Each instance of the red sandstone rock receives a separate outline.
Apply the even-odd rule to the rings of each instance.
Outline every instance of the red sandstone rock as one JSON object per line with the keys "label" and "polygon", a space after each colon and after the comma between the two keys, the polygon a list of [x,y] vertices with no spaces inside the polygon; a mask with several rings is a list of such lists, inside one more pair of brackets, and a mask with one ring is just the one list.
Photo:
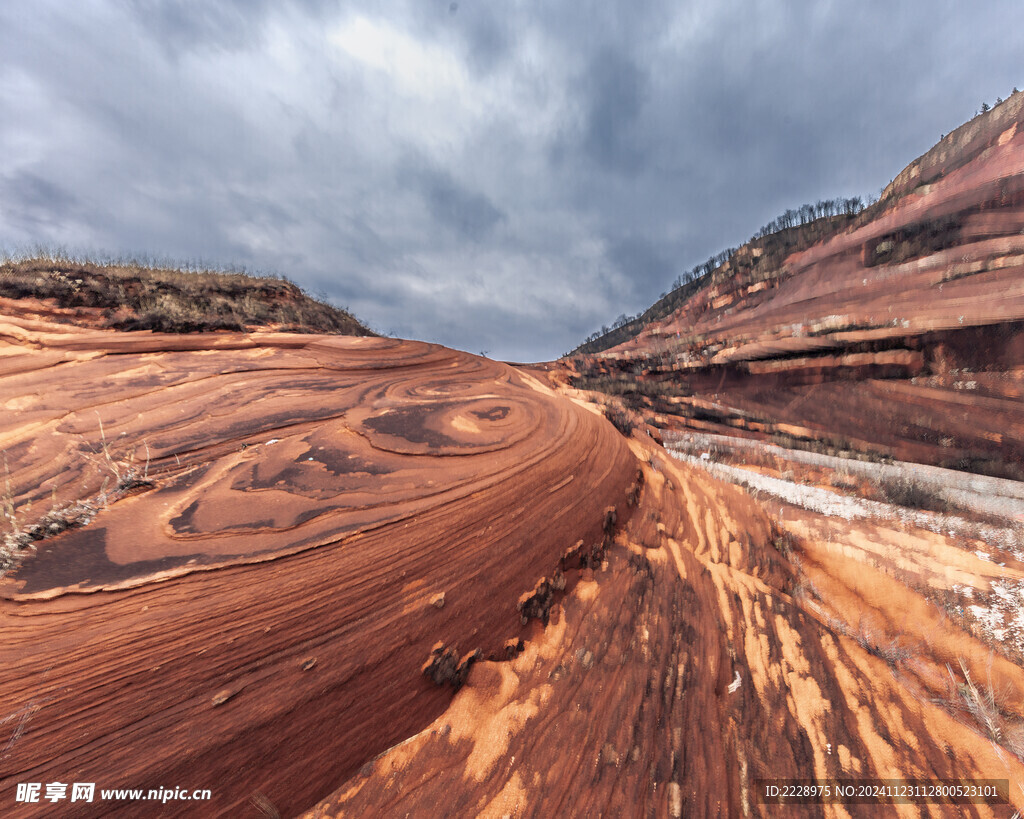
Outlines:
{"label": "red sandstone rock", "polygon": [[661,413],[661,422],[677,428],[786,437],[800,442],[1024,479],[1024,224],[1024,94],[1019,94],[958,130],[903,172],[880,201],[835,235],[789,255],[770,271],[743,266],[760,247],[742,250],[671,316],[648,325],[638,336],[600,356],[580,360],[576,366],[591,374],[640,379],[661,388],[645,387],[649,412]]}
{"label": "red sandstone rock", "polygon": [[[635,467],[623,439],[610,425],[504,365],[427,344],[381,339],[277,335],[168,336],[86,330],[0,316],[0,439],[21,524],[74,500],[90,499],[98,509],[91,523],[38,542],[19,568],[0,581],[0,714],[12,732],[27,718],[5,753],[0,794],[23,781],[94,781],[105,787],[209,786],[215,796],[207,814],[238,816],[256,791],[289,816],[327,795],[376,754],[431,723],[452,697],[418,672],[438,639],[462,656],[477,649],[497,658],[520,630],[516,599],[557,566],[563,553],[578,538],[598,539],[608,504],[621,506]],[[133,473],[153,483],[126,493],[115,493],[118,477]],[[94,815],[137,815],[138,807],[126,804]],[[422,604],[438,589],[445,589],[443,608]]]}

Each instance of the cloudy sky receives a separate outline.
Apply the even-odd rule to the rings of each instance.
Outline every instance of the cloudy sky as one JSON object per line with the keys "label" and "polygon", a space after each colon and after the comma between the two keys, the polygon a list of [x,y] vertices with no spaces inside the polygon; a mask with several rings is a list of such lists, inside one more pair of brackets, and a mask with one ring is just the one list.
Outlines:
{"label": "cloudy sky", "polygon": [[791,0],[535,0],[383,0],[337,3],[314,0],[4,0],[0,5],[0,248],[15,252],[36,244],[109,254],[129,253],[277,272],[349,308],[376,329],[516,361],[558,357],[604,323],[646,307],[683,271],[726,246],[739,244],[783,209],[820,198],[876,194],[901,168],[987,103],[1024,84],[1024,5],[1017,0],[987,2]]}

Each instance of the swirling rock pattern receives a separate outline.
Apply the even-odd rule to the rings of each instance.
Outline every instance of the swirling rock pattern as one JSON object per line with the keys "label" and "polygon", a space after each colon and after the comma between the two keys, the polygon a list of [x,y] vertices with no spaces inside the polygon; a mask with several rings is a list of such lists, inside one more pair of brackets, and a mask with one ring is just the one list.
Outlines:
{"label": "swirling rock pattern", "polygon": [[[1008,805],[803,805],[785,808],[761,800],[757,779],[978,778],[1007,780],[1011,804],[1024,805],[1024,763],[954,717],[955,700],[944,665],[959,655],[974,679],[996,688],[1004,714],[1023,715],[1021,669],[965,633],[878,562],[886,550],[858,559],[853,544],[869,542],[864,529],[835,538],[807,538],[788,560],[771,543],[775,534],[764,509],[746,494],[675,462],[649,443],[633,440],[646,477],[639,505],[598,570],[589,571],[553,611],[550,626],[512,662],[476,664],[449,709],[421,732],[374,760],[305,818],[423,815],[425,805],[452,816],[748,816],[1011,815]],[[943,583],[946,567],[926,558],[920,567],[928,583]],[[921,550],[930,557],[960,555],[938,538]],[[883,649],[895,633],[908,655],[897,661]],[[892,531],[894,541],[913,544],[904,532]],[[991,568],[1020,578],[1019,570]],[[799,591],[807,582],[820,592]]]}
{"label": "swirling rock pattern", "polygon": [[[23,781],[95,781],[102,787],[206,786],[214,791],[209,813],[240,815],[253,792],[263,793],[285,816],[309,806],[344,782],[366,760],[427,724],[442,711],[453,693],[428,681],[419,671],[435,643],[497,657],[521,629],[516,603],[578,538],[600,541],[605,507],[624,504],[636,464],[623,440],[603,419],[567,401],[514,368],[432,345],[386,339],[282,335],[173,336],[84,330],[0,317],[0,440],[21,525],[71,500],[108,497],[130,471],[140,483],[97,510],[91,523],[37,543],[37,551],[0,582],[0,716],[11,729],[0,786],[5,795]],[[132,805],[107,805],[107,815],[131,815]]]}

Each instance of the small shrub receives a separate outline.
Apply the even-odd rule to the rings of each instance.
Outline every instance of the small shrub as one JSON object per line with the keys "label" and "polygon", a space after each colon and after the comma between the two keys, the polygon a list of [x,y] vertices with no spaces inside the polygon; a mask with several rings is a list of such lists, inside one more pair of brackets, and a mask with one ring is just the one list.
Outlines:
{"label": "small shrub", "polygon": [[1001,743],[1003,739],[1002,732],[1002,718],[991,683],[983,689],[979,689],[972,679],[963,659],[959,657],[959,664],[964,677],[964,683],[959,683],[948,664],[947,670],[967,711],[984,729],[989,738],[994,742]]}
{"label": "small shrub", "polygon": [[854,636],[859,645],[872,655],[884,659],[893,670],[900,665],[908,661],[913,655],[912,649],[899,643],[899,636],[889,639],[878,640],[870,630],[868,630],[861,621],[857,632]]}
{"label": "small shrub", "polygon": [[96,465],[105,476],[99,493],[89,500],[72,501],[53,508],[32,524],[24,524],[14,505],[14,494],[4,454],[5,488],[0,495],[0,512],[5,520],[7,531],[0,534],[0,577],[18,567],[26,555],[34,551],[36,542],[58,535],[66,530],[87,525],[102,508],[140,488],[152,487],[153,483],[149,477],[150,458],[148,444],[143,442],[146,454],[145,463],[137,462],[135,448],[120,458],[115,456],[107,440],[101,419],[99,425],[101,442],[99,451],[93,450],[81,452],[84,457]]}
{"label": "small shrub", "polygon": [[1018,721],[1007,721],[1000,704],[1001,696],[995,691],[990,680],[987,685],[979,686],[972,678],[963,658],[957,658],[964,681],[961,683],[947,663],[947,669],[953,688],[957,693],[949,702],[958,705],[970,715],[991,741],[1006,748],[1019,759],[1024,761],[1024,724]]}
{"label": "small shrub", "polygon": [[773,520],[771,524],[770,534],[771,544],[783,557],[792,562],[796,551],[795,546],[795,540],[793,536],[790,532],[779,525]]}
{"label": "small shrub", "polygon": [[948,510],[948,502],[938,494],[909,477],[899,477],[880,481],[878,485],[884,498],[890,503],[909,508],[926,510],[938,512],[944,512]]}
{"label": "small shrub", "polygon": [[606,417],[620,433],[629,438],[636,427],[636,423],[630,413],[626,410],[617,406],[609,406],[605,408],[604,413]]}

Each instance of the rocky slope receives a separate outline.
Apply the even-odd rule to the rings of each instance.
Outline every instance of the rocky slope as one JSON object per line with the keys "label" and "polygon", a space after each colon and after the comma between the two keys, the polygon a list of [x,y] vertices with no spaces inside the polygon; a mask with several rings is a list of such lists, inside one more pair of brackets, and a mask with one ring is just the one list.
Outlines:
{"label": "rocky slope", "polygon": [[152,330],[175,333],[227,330],[281,329],[293,332],[333,333],[359,336],[376,335],[348,312],[312,298],[293,283],[283,279],[229,272],[185,271],[135,263],[96,263],[72,259],[40,257],[0,261],[0,309],[9,314],[18,314],[72,325],[127,330]]}
{"label": "rocky slope", "polygon": [[[513,367],[419,342],[266,332],[168,335],[59,325],[25,308],[0,310],[0,447],[5,453],[6,576],[0,582],[0,793],[6,816],[47,815],[48,805],[14,804],[18,782],[95,781],[103,788],[210,787],[214,798],[201,806],[113,801],[68,807],[65,815],[382,816],[1011,816],[1024,808],[1024,495],[1020,476],[1024,335],[1021,95],[1016,95],[911,165],[880,202],[816,241],[749,244],[675,309],[614,350],[538,367]],[[987,779],[999,798],[965,803],[837,800],[785,808],[765,798],[765,780]]]}
{"label": "rocky slope", "polygon": [[1021,368],[1024,363],[1024,180],[1024,94],[1018,94],[954,132],[898,176],[879,201],[836,234],[771,264],[762,264],[763,240],[744,247],[679,309],[603,355],[576,359],[577,384],[612,390],[632,397],[634,406],[668,426],[749,435],[830,450],[854,451],[1019,479],[1024,477],[1024,424]]}
{"label": "rocky slope", "polygon": [[[7,542],[21,564],[0,581],[0,708],[7,736],[1,785],[5,816],[34,814],[11,809],[17,782],[97,782],[99,787],[209,787],[215,796],[203,815],[239,815],[258,791],[289,816],[331,792],[375,754],[427,725],[445,709],[472,653],[500,658],[521,632],[518,598],[555,569],[575,541],[600,542],[609,508],[623,514],[636,467],[626,444],[606,422],[505,365],[418,342],[283,334],[167,335],[86,330],[5,317],[0,320],[0,439],[9,480],[6,502],[14,511]],[[138,803],[92,805],[92,815],[139,815]],[[437,642],[442,648],[434,682],[420,670]],[[50,527],[73,526],[50,538]]]}
{"label": "rocky slope", "polygon": [[[962,686],[965,672],[1002,692],[1000,720],[1024,707],[1019,665],[991,655],[985,642],[971,638],[872,558],[814,538],[801,547],[773,527],[769,512],[744,493],[675,461],[650,442],[636,439],[631,443],[646,476],[638,508],[597,571],[589,570],[560,606],[550,625],[511,663],[480,663],[446,712],[409,740],[376,759],[307,817],[422,815],[425,806],[440,805],[453,816],[773,816],[783,809],[762,800],[757,780],[823,778],[999,778],[1013,784],[1012,801],[1023,804],[1024,764],[1006,749],[964,726],[966,709],[943,664],[951,662]],[[932,559],[959,551],[937,538],[910,553],[924,580],[949,583]],[[878,805],[801,805],[800,815],[879,816],[887,809]],[[962,568],[980,586],[990,577],[1024,578],[1023,565],[1003,570],[972,557]],[[946,805],[921,806],[935,815],[1009,815],[1013,811],[981,805]],[[889,554],[914,539],[894,530]],[[888,806],[894,814],[919,815],[919,806]]]}

